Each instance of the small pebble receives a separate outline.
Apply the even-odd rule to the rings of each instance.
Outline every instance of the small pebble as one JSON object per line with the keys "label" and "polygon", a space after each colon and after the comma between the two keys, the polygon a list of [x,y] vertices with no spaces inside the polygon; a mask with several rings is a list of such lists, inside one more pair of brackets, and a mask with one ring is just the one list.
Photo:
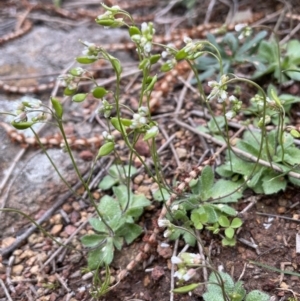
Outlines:
{"label": "small pebble", "polygon": [[6,248],[14,243],[16,239],[13,237],[7,237],[3,239],[1,244],[1,248],[5,249]]}
{"label": "small pebble", "polygon": [[13,266],[12,269],[12,274],[15,275],[21,275],[22,271],[23,273],[24,267],[23,265],[18,265],[20,264]]}
{"label": "small pebble", "polygon": [[277,208],[277,212],[278,214],[282,214],[286,212],[286,207],[281,207],[281,206]]}
{"label": "small pebble", "polygon": [[178,156],[179,159],[181,160],[186,158],[187,156],[187,150],[183,148],[176,148],[176,152]]}
{"label": "small pebble", "polygon": [[50,232],[52,236],[53,234],[54,236],[56,235],[62,230],[63,226],[62,224],[57,224],[55,225],[54,225]]}

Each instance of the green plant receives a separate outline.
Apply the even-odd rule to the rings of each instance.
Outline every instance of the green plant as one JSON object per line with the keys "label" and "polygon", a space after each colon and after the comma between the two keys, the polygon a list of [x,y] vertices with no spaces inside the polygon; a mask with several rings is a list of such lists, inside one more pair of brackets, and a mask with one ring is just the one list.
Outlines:
{"label": "green plant", "polygon": [[[284,117],[283,124],[286,124],[290,122],[289,118],[285,115],[289,115],[291,110],[292,104],[300,102],[300,97],[288,94],[279,94],[278,96],[278,91],[274,85],[270,84],[267,89],[267,97],[266,109],[264,113],[264,104],[262,95],[259,93],[250,99],[251,104],[245,109],[244,113],[246,116],[253,115],[257,117],[253,123],[257,126],[260,120],[263,115],[270,116],[270,120],[269,122],[275,125],[280,125],[280,115],[281,111],[277,109],[282,108],[282,112],[284,112]],[[277,96],[275,96],[279,101],[279,107],[273,103],[272,100],[274,98],[274,94]]]}
{"label": "green plant", "polygon": [[[207,50],[210,52],[210,56],[204,55],[198,58],[196,62],[197,69],[200,71],[199,78],[201,81],[210,77],[216,73],[222,75],[223,73],[226,74],[234,71],[235,66],[247,63],[252,63],[257,60],[256,53],[258,46],[262,40],[266,37],[267,33],[266,31],[262,31],[258,33],[253,38],[251,35],[249,29],[243,29],[244,32],[248,30],[248,33],[246,39],[241,39],[241,33],[226,33],[220,42],[218,42],[215,36],[211,34],[207,34],[207,40],[215,47],[207,46]],[[218,59],[214,54],[216,48],[221,57],[221,63]],[[223,72],[220,74],[220,64],[222,64]]]}
{"label": "green plant", "polygon": [[[89,221],[95,232],[95,234],[89,234],[82,237],[81,240],[84,246],[91,248],[88,255],[88,267],[92,270],[96,269],[99,266],[109,265],[113,259],[115,249],[121,250],[124,243],[130,244],[133,241],[142,233],[142,228],[135,223],[143,212],[144,207],[149,206],[150,202],[142,195],[135,195],[130,192],[128,201],[128,188],[124,185],[114,186],[113,189],[114,197],[106,195],[102,197],[97,208],[103,217],[102,219],[99,217],[92,217]],[[106,225],[109,225],[111,230],[110,232]]]}
{"label": "green plant", "polygon": [[[99,203],[95,201],[88,184],[91,178],[84,180],[77,166],[64,130],[64,109],[59,99],[51,96],[51,106],[25,101],[19,107],[16,113],[10,113],[13,117],[11,124],[17,129],[31,128],[40,143],[40,140],[33,127],[34,123],[45,122],[47,116],[51,116],[62,134],[65,148],[71,159],[75,170],[97,215],[89,220],[93,232],[81,237],[82,244],[88,248],[88,268],[94,271],[94,284],[91,292],[93,296],[98,297],[109,290],[109,272],[108,265],[112,262],[115,250],[121,250],[125,243],[130,244],[142,233],[142,229],[137,223],[144,209],[151,202],[142,195],[134,195],[131,190],[131,178],[137,172],[133,165],[135,156],[158,187],[154,195],[155,199],[166,203],[170,196],[171,190],[164,176],[156,147],[155,139],[159,133],[158,123],[151,116],[150,103],[151,95],[158,78],[153,72],[153,67],[156,63],[161,62],[161,71],[166,72],[174,68],[179,61],[186,60],[196,76],[197,88],[212,117],[208,124],[210,133],[228,145],[227,161],[217,169],[219,175],[230,180],[216,179],[213,169],[209,166],[204,167],[199,178],[190,182],[190,190],[181,195],[170,207],[166,218],[158,221],[159,226],[168,227],[163,235],[173,240],[182,235],[187,244],[194,245],[197,240],[200,245],[202,241],[195,235],[195,231],[204,229],[223,236],[222,244],[232,246],[236,245],[235,230],[242,226],[242,222],[237,213],[229,204],[236,202],[240,199],[246,184],[257,192],[269,194],[286,188],[287,181],[298,184],[296,180],[285,174],[277,174],[271,167],[278,166],[286,173],[292,169],[298,171],[300,152],[294,145],[292,136],[284,133],[286,120],[285,115],[288,106],[282,102],[274,89],[270,89],[268,98],[264,90],[255,83],[228,73],[234,65],[252,61],[259,43],[266,36],[266,32],[260,32],[252,39],[248,36],[242,47],[235,35],[227,34],[219,45],[213,36],[209,36],[210,41],[194,41],[186,37],[184,41],[185,45],[179,49],[170,45],[166,46],[152,43],[155,31],[152,23],[143,23],[141,27],[136,26],[130,14],[117,6],[109,7],[102,5],[107,12],[97,17],[96,22],[100,25],[113,28],[123,26],[128,28],[130,38],[135,44],[139,61],[138,66],[141,73],[140,83],[141,87],[138,96],[138,107],[135,111],[121,101],[121,84],[122,66],[120,61],[100,46],[89,42],[82,42],[84,49],[82,54],[76,59],[79,64],[91,64],[99,60],[104,60],[111,66],[116,78],[115,85],[110,89],[99,85],[88,71],[81,67],[74,68],[61,77],[65,84],[64,95],[72,97],[73,102],[79,103],[91,98],[99,102],[97,112],[107,123],[108,131],[102,134],[104,141],[95,158],[94,163],[101,157],[113,154],[121,166],[113,165],[98,186],[103,190],[112,189],[113,196],[105,195],[101,198]],[[228,85],[236,86],[237,82],[250,84],[260,91],[259,101],[253,109],[259,118],[257,123],[260,131],[246,132],[243,140],[238,141],[237,148],[256,158],[257,162],[249,161],[233,153],[229,139],[228,120],[237,115],[242,109],[242,103],[233,94],[229,96]],[[223,300],[264,300],[263,294],[255,291],[246,295],[241,282],[235,284],[229,275],[213,273],[210,278],[210,287],[207,294],[215,289],[217,296],[221,290]],[[212,92],[206,97],[200,80],[209,74],[198,75],[195,60],[203,60],[203,67],[208,59],[204,54],[210,54],[215,58],[213,72],[220,69],[220,80],[207,83]],[[203,267],[199,261],[199,255],[180,255],[179,270],[176,276],[181,280],[188,280],[196,271],[188,269],[191,265],[197,268]],[[138,153],[135,147],[140,138],[149,144],[153,165],[149,166]],[[118,146],[118,138],[123,141],[128,150],[128,162],[122,162]],[[267,133],[266,125],[274,111],[277,117],[276,130]],[[79,84],[82,79],[91,81],[94,85],[88,93],[81,93]],[[211,104],[217,101],[222,109],[222,116],[214,116]],[[197,283],[177,289],[173,292],[188,292],[201,284]],[[151,54],[152,46],[160,46],[164,50],[162,54]],[[259,165],[259,158],[270,162],[270,167]],[[105,267],[105,279],[99,278],[99,268]],[[40,144],[59,175],[59,171],[41,143]],[[291,135],[300,135],[296,129],[291,129]],[[242,34],[249,35],[249,27],[243,30]],[[116,130],[119,137],[113,136]],[[70,187],[63,177],[60,178]],[[289,105],[295,101],[290,99]]]}
{"label": "green plant", "polygon": [[[300,59],[299,51],[300,43],[298,40],[291,40],[288,42],[280,49],[276,40],[272,39],[270,41],[264,40],[261,42],[258,48],[257,55],[258,61],[254,65],[257,69],[255,73],[253,74],[252,79],[257,79],[267,74],[272,73],[274,77],[281,83],[283,83],[291,79],[298,81],[300,80],[300,75],[299,71]],[[281,72],[285,70],[291,70],[283,73]]]}
{"label": "green plant", "polygon": [[300,186],[300,181],[288,175],[275,172],[271,165],[279,166],[284,172],[287,172],[293,170],[300,173],[300,169],[298,166],[300,163],[300,150],[295,146],[293,137],[289,133],[284,133],[282,139],[283,146],[278,143],[278,134],[276,130],[273,130],[268,133],[262,147],[260,143],[262,134],[257,131],[246,131],[242,139],[238,141],[236,147],[257,158],[258,157],[271,163],[270,166],[264,166],[240,157],[232,153],[229,158],[229,152],[227,155],[225,163],[217,168],[217,173],[221,176],[227,178],[238,179],[243,178],[246,182],[247,186],[257,193],[272,194],[285,189],[289,181],[295,185]]}
{"label": "green plant", "polygon": [[[175,223],[173,224],[164,221],[158,221],[163,225],[168,227],[164,235],[171,239],[176,239],[182,234],[185,241],[190,245],[194,245],[196,240],[194,234],[194,229],[201,230],[205,228],[215,234],[219,234],[221,230],[224,231],[225,236],[222,241],[222,245],[228,245],[233,246],[237,243],[234,237],[235,229],[241,227],[242,221],[236,216],[238,212],[226,204],[236,202],[242,196],[241,181],[234,182],[222,179],[215,182],[213,170],[210,166],[206,166],[197,180],[192,181],[190,185],[192,194],[188,197],[177,201],[172,205],[171,210],[172,214],[168,218]],[[176,226],[175,222],[180,222],[181,227]]]}
{"label": "green plant", "polygon": [[[231,276],[225,272],[217,271],[213,268],[209,267],[212,271],[208,279],[207,290],[202,296],[205,301],[269,301],[269,295],[258,290],[253,290],[247,294],[242,281],[238,281],[235,283]],[[193,278],[196,274],[198,269],[202,267],[200,254],[186,253],[185,252],[171,258],[172,263],[177,266],[177,270],[173,276],[178,278],[180,287],[173,289],[173,293],[187,293],[192,291],[205,283],[193,283],[186,285],[183,284]]]}
{"label": "green plant", "polygon": [[235,283],[229,274],[222,272],[212,272],[209,277],[209,282],[207,286],[207,292],[203,294],[204,301],[243,301],[241,300],[248,301],[269,301],[269,295],[258,290],[254,290],[246,294],[246,291],[243,286],[243,282],[239,281]]}
{"label": "green plant", "polygon": [[104,178],[100,181],[99,186],[100,189],[105,190],[112,188],[115,185],[121,183],[125,183],[129,176],[133,176],[137,171],[135,167],[127,165],[121,166],[114,164],[109,168],[108,173]]}

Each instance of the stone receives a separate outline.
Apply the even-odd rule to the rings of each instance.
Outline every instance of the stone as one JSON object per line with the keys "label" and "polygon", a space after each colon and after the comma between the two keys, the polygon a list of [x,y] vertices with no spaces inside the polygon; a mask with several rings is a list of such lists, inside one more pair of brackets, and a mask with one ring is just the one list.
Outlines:
{"label": "stone", "polygon": [[22,271],[23,273],[24,267],[24,266],[20,264],[13,266],[12,269],[12,274],[15,275],[21,275]]}
{"label": "stone", "polygon": [[176,148],[176,152],[179,159],[182,160],[186,158],[187,156],[187,150],[183,148],[178,148],[180,147]]}
{"label": "stone", "polygon": [[53,234],[54,236],[58,234],[62,230],[63,226],[62,224],[56,224],[58,225],[54,225],[50,232],[52,236]]}
{"label": "stone", "polygon": [[14,243],[16,239],[13,237],[7,237],[3,239],[1,244],[1,248],[5,249],[6,248],[13,244]]}

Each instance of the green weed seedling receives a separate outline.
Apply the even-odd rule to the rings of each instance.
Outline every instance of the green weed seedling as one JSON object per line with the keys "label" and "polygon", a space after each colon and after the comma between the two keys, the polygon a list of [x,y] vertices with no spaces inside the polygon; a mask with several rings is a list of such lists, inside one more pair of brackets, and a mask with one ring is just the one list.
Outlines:
{"label": "green weed seedling", "polygon": [[[300,67],[300,55],[299,51],[300,43],[298,40],[291,40],[287,43],[280,49],[276,40],[273,39],[269,41],[265,40],[261,42],[258,48],[257,55],[258,61],[254,65],[257,69],[251,78],[254,80],[268,74],[273,74],[274,78],[281,83],[286,82],[290,80],[300,81],[299,65]],[[282,73],[283,70],[287,70],[286,72]]]}
{"label": "green weed seedling", "polygon": [[97,217],[91,218],[89,221],[95,232],[95,234],[90,234],[86,235],[81,238],[83,245],[90,248],[88,256],[88,267],[92,270],[96,269],[99,265],[108,265],[113,261],[114,249],[121,250],[124,243],[130,244],[133,241],[142,233],[142,228],[135,223],[143,212],[144,207],[149,206],[151,202],[143,195],[136,195],[130,192],[128,196],[128,187],[124,185],[114,186],[113,189],[114,197],[106,195],[101,198],[97,208],[103,217],[104,218]]}
{"label": "green weed seedling", "polygon": [[195,238],[193,234],[195,229],[199,230],[206,229],[215,234],[220,233],[221,229],[226,234],[222,241],[222,245],[228,245],[233,246],[237,243],[234,237],[235,229],[241,227],[242,223],[241,219],[236,217],[237,213],[228,203],[237,202],[242,195],[241,181],[232,181],[221,179],[215,182],[214,173],[210,166],[206,166],[203,170],[200,177],[196,180],[192,181],[191,185],[191,194],[188,198],[180,199],[174,203],[171,209],[172,214],[169,218],[181,223],[181,228],[173,224],[168,224],[168,228],[164,235],[171,239],[177,239],[182,233],[185,242],[191,245],[195,245]]}
{"label": "green weed seedling", "polygon": [[222,272],[212,272],[209,277],[209,282],[207,286],[207,292],[204,293],[203,296],[204,301],[264,301],[269,301],[270,296],[258,290],[253,290],[247,294],[243,286],[243,282],[239,281],[235,283],[229,274]]}

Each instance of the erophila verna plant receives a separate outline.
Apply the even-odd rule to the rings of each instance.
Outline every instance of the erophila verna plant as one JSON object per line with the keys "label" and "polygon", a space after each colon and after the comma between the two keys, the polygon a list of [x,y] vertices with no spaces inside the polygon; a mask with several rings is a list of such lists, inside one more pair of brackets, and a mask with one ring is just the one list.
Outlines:
{"label": "erophila verna plant", "polygon": [[[61,132],[64,142],[64,149],[69,155],[79,178],[88,194],[88,197],[96,212],[96,216],[90,219],[91,231],[81,239],[83,245],[89,248],[88,257],[88,268],[95,271],[105,266],[107,278],[109,274],[108,266],[113,260],[115,248],[120,251],[125,243],[129,244],[142,233],[142,228],[136,223],[146,207],[150,205],[150,201],[143,195],[133,194],[131,187],[131,179],[137,172],[133,165],[134,157],[138,158],[147,172],[158,185],[158,190],[155,194],[155,199],[166,202],[172,191],[164,176],[156,147],[155,139],[159,134],[159,124],[151,117],[150,101],[158,76],[154,71],[154,66],[160,64],[160,71],[166,72],[176,67],[179,61],[186,60],[194,74],[201,102],[206,105],[212,117],[208,124],[210,132],[228,145],[226,162],[217,169],[218,174],[227,179],[215,179],[214,170],[208,166],[204,168],[201,175],[190,183],[190,189],[178,197],[169,209],[166,218],[158,221],[159,226],[165,227],[164,237],[171,239],[177,239],[182,235],[186,243],[192,246],[199,240],[195,234],[196,230],[205,230],[221,237],[223,246],[234,246],[236,242],[236,230],[242,226],[242,219],[238,217],[238,212],[229,205],[239,200],[247,186],[260,193],[274,193],[279,189],[271,189],[269,183],[273,182],[275,186],[281,181],[280,189],[285,189],[287,180],[299,184],[289,176],[289,171],[297,169],[298,161],[292,157],[300,151],[294,146],[293,137],[300,136],[298,130],[287,125],[286,108],[274,88],[268,94],[256,83],[231,73],[224,73],[235,60],[245,59],[244,54],[250,55],[266,33],[260,33],[251,41],[249,27],[243,27],[238,34],[241,39],[246,36],[248,46],[239,47],[236,41],[229,33],[226,37],[227,41],[234,49],[234,60],[228,57],[228,68],[224,65],[221,45],[205,40],[193,40],[187,36],[183,40],[184,47],[178,49],[172,44],[164,45],[153,43],[155,32],[153,23],[143,23],[140,27],[136,26],[130,14],[117,6],[109,7],[103,4],[106,12],[95,19],[98,24],[108,28],[127,27],[131,41],[135,43],[138,59],[138,67],[141,72],[141,87],[138,98],[138,109],[134,110],[121,102],[121,85],[122,65],[120,61],[99,45],[86,41],[82,42],[84,50],[76,59],[79,64],[91,64],[99,60],[104,60],[110,64],[116,76],[116,83],[113,90],[103,86],[99,86],[90,73],[82,67],[76,67],[60,77],[65,84],[64,95],[72,97],[72,101],[80,103],[89,98],[98,100],[99,104],[96,112],[107,122],[108,130],[102,133],[104,141],[95,158],[93,165],[101,157],[113,154],[120,163],[118,140],[123,140],[129,151],[128,161],[111,167],[106,177],[100,182],[99,187],[103,190],[112,189],[113,197],[105,194],[97,204],[88,186],[89,182],[83,179],[78,169],[64,130],[64,109],[59,99],[51,97],[51,108],[41,102],[23,101],[15,113],[10,113],[13,117],[11,124],[18,130],[30,128],[34,131],[33,125],[40,122],[46,122],[49,116],[53,118]],[[246,110],[246,104],[230,89],[239,83],[251,84],[258,92],[254,97],[255,107],[248,111],[255,111],[257,122],[257,131],[247,131],[244,137],[256,142],[250,144],[240,139],[237,147],[251,155],[252,162],[235,154],[230,143],[228,122]],[[255,295],[259,301],[265,301],[264,293],[250,292],[247,296],[240,282],[234,283],[228,274],[213,272],[210,277],[207,293],[203,296],[205,300],[252,301]],[[206,263],[200,262],[198,256],[186,252],[173,261],[179,268],[175,275],[182,282],[190,279]],[[207,54],[215,58],[219,66],[220,78],[209,81],[208,85],[211,89],[209,95],[205,95],[198,71],[202,58],[207,59]],[[134,147],[139,139],[143,139],[149,146],[154,166],[148,166]],[[95,86],[87,93],[80,93],[79,82],[83,79],[89,79]],[[272,119],[276,113],[275,127],[272,132],[267,132],[267,125]],[[222,109],[223,116],[214,116],[213,108],[217,103]],[[187,292],[201,284],[191,287],[179,288],[173,292]],[[269,169],[260,165],[259,159],[267,160],[270,164]],[[99,294],[107,291],[108,282],[104,281]],[[280,166],[282,174],[272,170],[273,165]],[[55,169],[59,173],[55,163],[49,158]],[[94,285],[93,294],[97,296],[97,290]],[[197,268],[192,270],[188,268],[191,264]],[[241,160],[244,169],[239,168]],[[160,49],[160,54],[152,49]]]}

